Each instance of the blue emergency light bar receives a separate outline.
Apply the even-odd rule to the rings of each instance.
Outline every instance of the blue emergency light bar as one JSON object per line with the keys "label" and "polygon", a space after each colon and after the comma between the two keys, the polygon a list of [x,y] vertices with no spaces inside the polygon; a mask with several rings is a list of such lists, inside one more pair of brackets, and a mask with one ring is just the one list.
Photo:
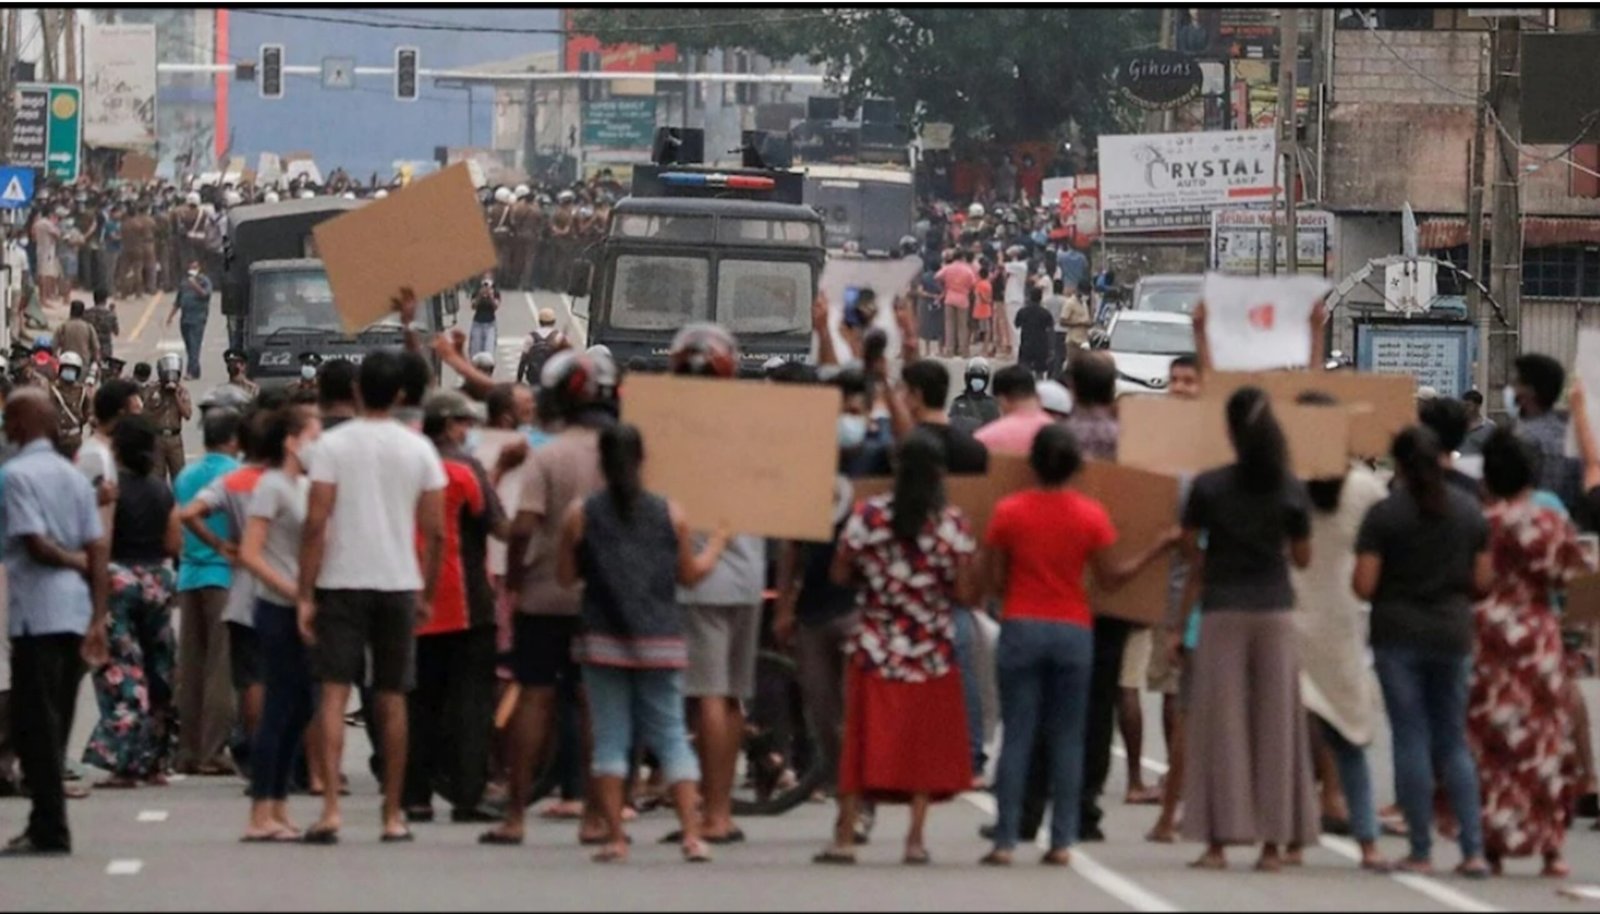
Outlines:
{"label": "blue emergency light bar", "polygon": [[659,175],[659,181],[665,186],[674,187],[721,188],[741,190],[772,191],[776,186],[774,179],[767,177],[734,174],[685,172],[664,172]]}

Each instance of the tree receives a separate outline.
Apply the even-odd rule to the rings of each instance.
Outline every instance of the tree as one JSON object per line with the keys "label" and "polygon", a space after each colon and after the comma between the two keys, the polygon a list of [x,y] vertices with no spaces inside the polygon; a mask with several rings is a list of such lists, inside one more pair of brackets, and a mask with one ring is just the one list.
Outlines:
{"label": "tree", "polygon": [[606,43],[677,44],[683,51],[698,52],[719,48],[743,48],[777,60],[800,57],[825,66],[850,101],[875,95],[894,98],[903,112],[919,111],[921,121],[947,121],[966,139],[1008,142],[1053,137],[1071,120],[1089,139],[1122,126],[1125,113],[1111,84],[1117,60],[1126,50],[1155,43],[1159,24],[1158,8],[952,8],[936,7],[657,9],[653,8],[587,9],[575,13],[574,26]]}

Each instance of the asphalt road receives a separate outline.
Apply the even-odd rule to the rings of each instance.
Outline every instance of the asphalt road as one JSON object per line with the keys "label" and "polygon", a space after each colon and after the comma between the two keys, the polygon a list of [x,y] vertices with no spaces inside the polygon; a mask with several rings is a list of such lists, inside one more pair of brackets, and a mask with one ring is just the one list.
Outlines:
{"label": "asphalt road", "polygon": [[[1156,809],[1122,805],[1124,762],[1117,760],[1108,790],[1107,842],[1078,848],[1070,871],[1038,867],[1026,853],[1011,870],[997,871],[975,865],[986,848],[974,832],[993,812],[988,794],[970,794],[933,810],[927,838],[936,865],[912,871],[898,864],[904,812],[884,809],[873,842],[854,869],[818,868],[808,862],[830,834],[831,806],[811,803],[779,818],[743,820],[750,843],[721,850],[712,866],[689,867],[654,840],[675,827],[669,813],[648,813],[633,828],[637,843],[631,863],[602,869],[589,863],[571,825],[533,822],[523,849],[479,848],[474,826],[418,825],[415,845],[379,845],[376,786],[364,768],[366,749],[362,732],[352,730],[345,761],[355,794],[347,800],[344,844],[336,848],[239,845],[248,805],[236,778],[180,779],[168,788],[101,792],[70,805],[77,852],[69,859],[0,861],[0,910],[441,909],[751,910],[906,909],[963,910],[1353,910],[1480,911],[1586,907],[1557,895],[1559,887],[1600,880],[1600,837],[1581,821],[1567,842],[1574,879],[1560,882],[1539,879],[1534,861],[1513,861],[1505,878],[1475,883],[1451,877],[1374,876],[1356,870],[1353,844],[1333,837],[1308,852],[1305,868],[1272,876],[1251,872],[1249,850],[1235,851],[1232,871],[1220,874],[1187,869],[1198,847],[1149,845],[1142,840]],[[165,301],[158,308],[132,302],[122,316],[126,339],[118,349],[134,362],[178,347],[176,329],[163,328]],[[500,375],[509,377],[534,313],[525,295],[508,292],[502,314]],[[1151,782],[1164,770],[1157,701],[1146,700],[1144,768]],[[206,338],[204,379],[195,386],[196,398],[222,379],[220,318]],[[1386,732],[1370,753],[1380,804],[1393,799]],[[71,751],[76,759],[97,712],[86,682]],[[25,800],[0,800],[0,836],[19,832],[26,815]],[[318,800],[295,797],[291,814],[303,825],[315,819]],[[1453,845],[1437,842],[1434,860],[1445,873],[1457,860]],[[1382,849],[1392,857],[1405,853],[1403,841],[1385,837]],[[1600,688],[1586,682],[1591,709],[1600,709]],[[539,306],[561,307],[559,296],[540,296]]]}

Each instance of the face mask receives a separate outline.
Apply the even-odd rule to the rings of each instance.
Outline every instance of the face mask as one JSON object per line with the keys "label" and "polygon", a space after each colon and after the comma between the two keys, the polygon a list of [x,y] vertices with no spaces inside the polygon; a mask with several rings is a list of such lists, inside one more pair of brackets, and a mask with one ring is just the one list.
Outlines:
{"label": "face mask", "polygon": [[61,370],[60,375],[60,379],[63,383],[70,384],[76,383],[78,379],[78,369],[69,367]]}
{"label": "face mask", "polygon": [[967,384],[969,391],[975,394],[981,393],[986,389],[987,383],[986,379],[978,377],[968,379]]}
{"label": "face mask", "polygon": [[193,278],[198,276],[199,271],[196,269],[190,269],[187,273],[188,277]]}
{"label": "face mask", "polygon": [[839,416],[837,428],[837,443],[840,448],[846,450],[853,450],[861,447],[864,443],[866,438],[868,425],[866,417],[849,414]]}
{"label": "face mask", "polygon": [[315,366],[305,365],[300,368],[300,374],[301,378],[308,381],[316,378],[317,370]]}
{"label": "face mask", "polygon": [[476,452],[482,444],[482,434],[479,428],[474,427],[468,430],[464,443],[465,449],[469,452]]}
{"label": "face mask", "polygon": [[1505,412],[1514,420],[1520,418],[1520,407],[1517,400],[1516,391],[1514,385],[1506,385],[1503,389],[1503,403]]}

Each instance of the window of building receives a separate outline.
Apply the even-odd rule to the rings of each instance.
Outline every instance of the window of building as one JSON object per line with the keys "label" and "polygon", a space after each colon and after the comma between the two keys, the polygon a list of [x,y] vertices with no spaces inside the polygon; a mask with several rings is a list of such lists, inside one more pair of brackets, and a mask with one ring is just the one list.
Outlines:
{"label": "window of building", "polygon": [[1595,264],[1600,246],[1562,245],[1558,246],[1529,249],[1524,250],[1522,292],[1523,296],[1557,298],[1600,297],[1600,283],[1595,282],[1600,265]]}

